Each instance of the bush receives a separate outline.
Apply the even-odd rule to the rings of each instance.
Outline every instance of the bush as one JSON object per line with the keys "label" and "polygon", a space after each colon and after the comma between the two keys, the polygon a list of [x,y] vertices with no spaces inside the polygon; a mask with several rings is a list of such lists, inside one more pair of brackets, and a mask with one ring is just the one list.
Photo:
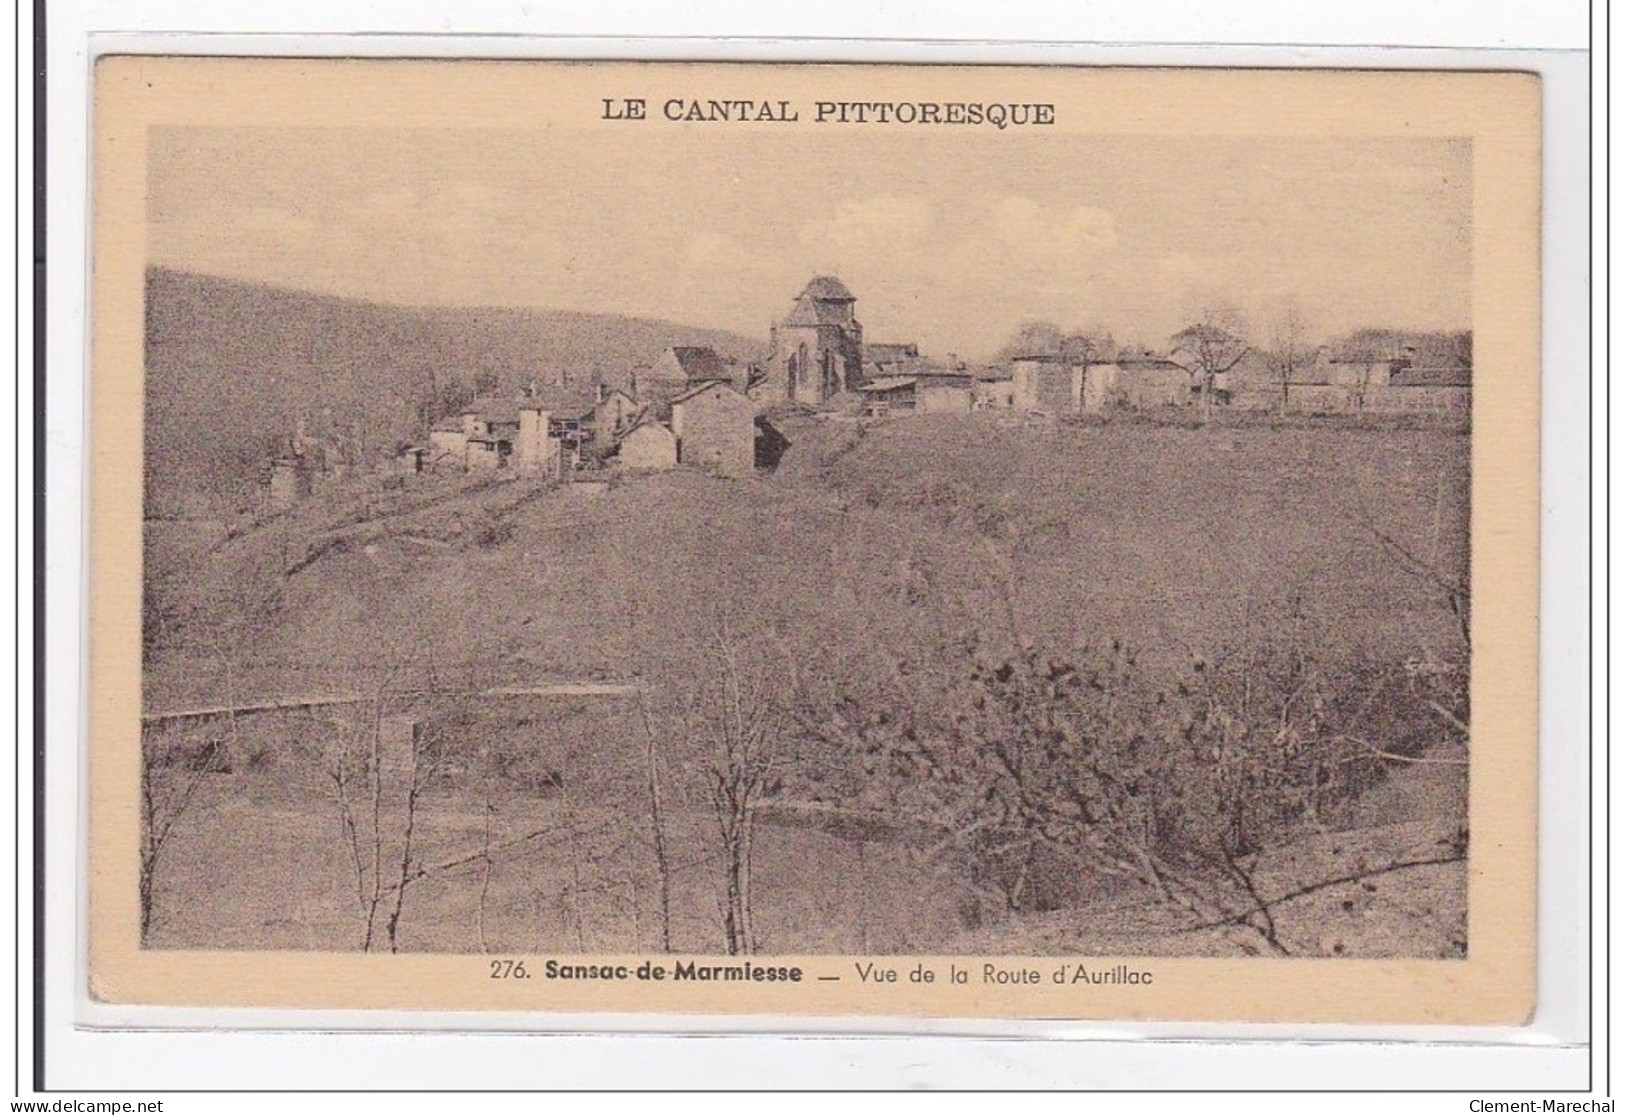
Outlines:
{"label": "bush", "polygon": [[506,521],[492,518],[485,521],[475,530],[474,537],[475,544],[483,549],[493,549],[506,543],[512,539],[514,532],[512,524]]}
{"label": "bush", "polygon": [[929,712],[925,723],[893,711],[840,713],[853,726],[864,777],[892,782],[898,811],[937,818],[972,884],[999,893],[1013,910],[1076,904],[1117,877],[1133,876],[1162,889],[1206,879],[1218,889],[1246,883],[1257,854],[1346,821],[1358,796],[1385,776],[1388,755],[1415,755],[1439,737],[1432,697],[1405,663],[1323,662],[1296,612],[1289,620],[1250,634],[1245,644],[1171,670],[1150,668],[1121,643],[1061,655],[1033,646],[1016,653],[989,653],[970,639],[932,697],[916,704]]}

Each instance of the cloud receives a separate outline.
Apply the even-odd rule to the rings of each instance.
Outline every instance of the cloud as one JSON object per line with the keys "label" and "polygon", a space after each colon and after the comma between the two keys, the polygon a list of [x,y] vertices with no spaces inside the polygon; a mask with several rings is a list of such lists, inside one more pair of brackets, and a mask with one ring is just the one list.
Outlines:
{"label": "cloud", "polygon": [[932,230],[936,219],[935,208],[929,200],[915,196],[879,195],[862,200],[842,203],[829,217],[807,223],[800,231],[798,239],[805,247],[831,252],[838,256],[861,258],[871,253],[886,253],[915,249]]}
{"label": "cloud", "polygon": [[1053,260],[1070,259],[1097,254],[1113,248],[1117,242],[1116,222],[1111,212],[1096,207],[1080,206],[1069,209],[1045,206],[1024,196],[1009,196],[994,204],[990,222],[993,233],[1005,244],[1026,254]]}

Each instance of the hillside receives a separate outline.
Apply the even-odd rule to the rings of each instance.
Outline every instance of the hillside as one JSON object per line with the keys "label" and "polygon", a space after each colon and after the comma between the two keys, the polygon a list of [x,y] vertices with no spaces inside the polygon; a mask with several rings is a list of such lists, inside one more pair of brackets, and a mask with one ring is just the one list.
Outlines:
{"label": "hillside", "polygon": [[[148,563],[144,697],[149,713],[292,700],[322,706],[233,717],[173,717],[145,739],[170,802],[202,783],[160,870],[151,941],[162,947],[357,948],[361,935],[337,778],[352,770],[369,705],[326,700],[359,692],[423,725],[436,781],[421,802],[414,855],[428,866],[400,922],[404,950],[651,951],[663,916],[675,951],[723,950],[717,781],[738,723],[764,725],[760,806],[750,856],[751,928],[761,952],[1459,956],[1465,947],[1465,752],[1425,710],[1449,688],[1452,620],[1429,582],[1394,559],[1378,531],[1463,571],[1469,439],[1433,430],[1031,428],[965,417],[919,416],[871,426],[805,417],[783,420],[790,448],[776,474],[729,481],[686,470],[557,488],[538,481],[425,474],[389,491],[348,483],[214,545],[197,561]],[[1252,901],[1228,876],[1197,875],[1196,906],[1161,899],[1133,876],[1023,840],[981,842],[980,825],[1020,838],[1005,803],[1045,803],[1050,770],[1091,772],[1102,753],[1150,764],[1161,816],[1191,822],[1243,745],[1268,747],[1270,778],[1305,788],[1304,805],[1274,821],[1248,870],[1274,906],[1273,922],[1207,916]],[[1049,750],[1017,711],[1070,706],[1095,743],[1076,752]],[[1048,701],[1000,704],[1018,640],[1044,649]],[[1291,647],[1293,735],[1277,734],[1279,708],[1236,704],[1239,662],[1248,694],[1280,694],[1279,648]],[[666,915],[648,840],[650,770],[663,787],[670,890]],[[1218,701],[1229,751],[1182,744],[1200,723],[1178,712]],[[395,850],[399,812],[372,841],[392,864],[413,858]],[[1344,736],[1348,724],[1401,758],[1383,762]],[[1312,781],[1287,782],[1302,754],[1313,756]],[[1081,663],[1092,689],[1061,688]],[[489,871],[475,871],[487,847],[506,849]],[[1247,801],[1281,800],[1255,779]],[[1126,644],[1114,673],[1093,665]]]}
{"label": "hillside", "polygon": [[359,439],[369,454],[390,449],[398,439],[414,436],[418,405],[454,385],[494,380],[499,391],[516,391],[528,380],[584,382],[654,358],[669,345],[707,345],[741,359],[756,359],[762,342],[738,335],[639,318],[519,308],[432,308],[375,304],[154,267],[148,272],[146,327],[146,496],[149,515],[214,515],[237,508],[250,498],[267,457],[301,418],[312,435],[334,434]]}
{"label": "hillside", "polygon": [[[381,646],[413,658],[430,645],[442,661],[480,660],[529,680],[618,675],[657,645],[630,637],[632,623],[694,635],[721,604],[814,647],[886,652],[932,636],[937,621],[1000,629],[988,544],[1012,555],[1014,603],[1025,626],[1059,646],[1121,639],[1161,659],[1257,635],[1256,625],[1297,597],[1327,655],[1362,658],[1448,645],[1452,620],[1425,580],[1401,567],[1374,534],[1380,529],[1417,550],[1435,547],[1444,569],[1465,562],[1467,438],[1417,431],[1082,429],[1048,435],[935,415],[873,429],[804,419],[783,425],[792,446],[775,476],[728,482],[687,472],[626,480],[594,500],[527,484],[426,476],[403,492],[316,500],[226,543],[199,566],[154,552],[147,589],[154,608],[197,615],[164,652],[226,627],[236,630],[240,664],[323,664],[331,671],[376,663]],[[215,696],[212,659],[164,653],[146,663],[149,692],[163,704]],[[272,692],[285,685],[276,669],[243,685]],[[264,617],[243,614],[251,598],[276,602]]]}

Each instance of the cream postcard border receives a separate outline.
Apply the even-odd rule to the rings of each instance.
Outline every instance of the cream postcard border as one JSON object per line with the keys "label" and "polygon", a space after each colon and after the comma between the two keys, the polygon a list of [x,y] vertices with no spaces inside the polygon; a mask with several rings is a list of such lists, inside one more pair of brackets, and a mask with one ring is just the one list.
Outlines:
{"label": "cream postcard border", "polygon": [[[144,951],[135,945],[141,484],[139,471],[119,465],[140,455],[146,127],[163,124],[538,127],[587,127],[595,105],[665,63],[215,59],[104,57],[97,66],[91,163],[93,189],[92,370],[90,384],[90,932],[92,996],[105,1001],[227,1007],[454,1009],[1303,1022],[1520,1023],[1534,1008],[1540,325],[1540,87],[1530,75],[1407,72],[1090,69],[1048,67],[772,66],[772,84],[788,97],[837,99],[860,83],[865,98],[1012,99],[1057,103],[1057,130],[1098,133],[1280,135],[1469,136],[1474,142],[1474,292],[1475,366],[1472,556],[1475,594],[1469,958],[1463,961],[1157,959],[1154,988],[1093,992],[1089,1000],[1041,989],[901,988],[880,996],[843,984],[770,985],[516,984],[486,980],[485,957]],[[744,65],[695,64],[683,70],[683,90],[699,96],[725,73],[736,88]],[[809,974],[850,973],[850,958],[802,957]],[[940,957],[938,967],[978,959]]]}

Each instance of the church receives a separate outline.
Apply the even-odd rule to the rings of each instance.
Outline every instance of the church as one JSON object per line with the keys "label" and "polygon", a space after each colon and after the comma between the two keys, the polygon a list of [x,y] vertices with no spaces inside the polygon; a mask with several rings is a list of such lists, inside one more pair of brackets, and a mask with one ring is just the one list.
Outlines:
{"label": "church", "polygon": [[750,391],[752,396],[764,402],[788,401],[813,406],[821,405],[840,392],[859,389],[863,378],[863,328],[854,315],[855,299],[846,286],[835,276],[819,276],[810,281],[798,296],[789,314],[771,329],[769,356],[762,375]]}

